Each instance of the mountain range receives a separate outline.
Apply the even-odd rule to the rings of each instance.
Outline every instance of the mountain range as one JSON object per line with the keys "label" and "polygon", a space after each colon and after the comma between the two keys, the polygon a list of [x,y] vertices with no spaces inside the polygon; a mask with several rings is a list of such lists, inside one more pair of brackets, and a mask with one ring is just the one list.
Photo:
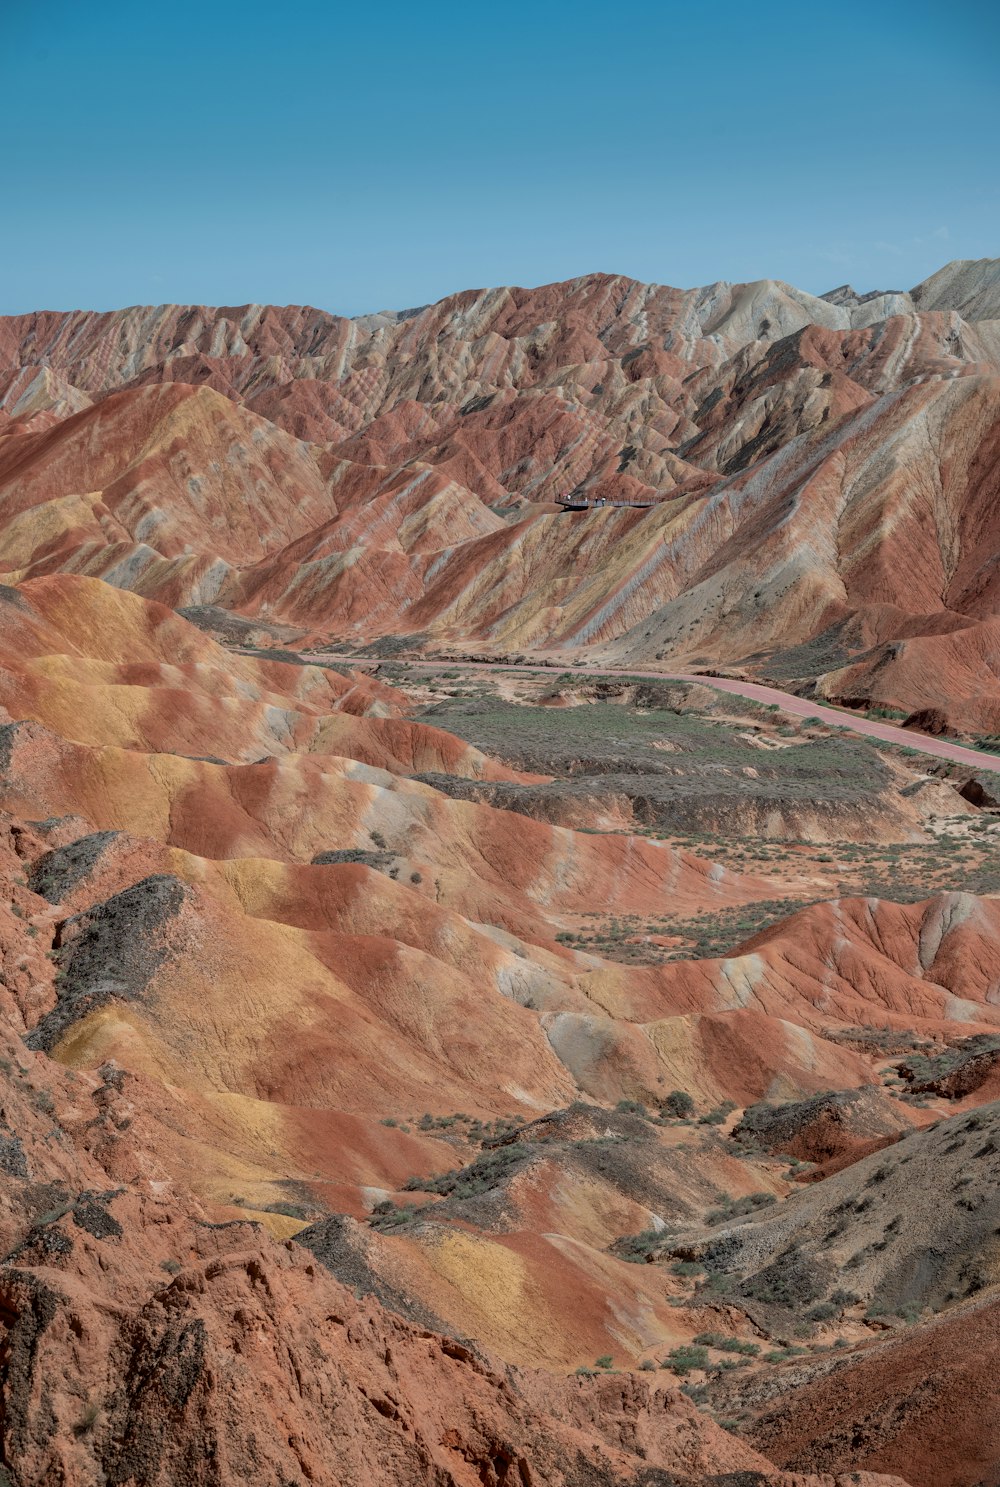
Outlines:
{"label": "mountain range", "polygon": [[[345,319],[306,307],[166,307],[21,315],[0,324],[0,1485],[377,1487],[996,1487],[1000,1480],[1000,759],[997,493],[1000,446],[1000,260],[952,263],[910,291],[804,293],[776,280],[682,291],[601,274],[540,288],[471,290],[418,309]],[[959,760],[927,751],[939,733],[971,745]],[[900,724],[863,737],[860,714]]]}

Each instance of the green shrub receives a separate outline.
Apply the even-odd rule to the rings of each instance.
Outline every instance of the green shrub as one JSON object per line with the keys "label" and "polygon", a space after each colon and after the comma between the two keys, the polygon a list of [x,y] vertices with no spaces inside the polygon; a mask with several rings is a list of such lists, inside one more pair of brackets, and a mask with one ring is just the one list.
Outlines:
{"label": "green shrub", "polygon": [[661,1113],[678,1118],[688,1118],[694,1113],[695,1103],[691,1095],[685,1091],[675,1090],[668,1094],[661,1106]]}
{"label": "green shrub", "polygon": [[758,1355],[760,1351],[759,1345],[723,1334],[708,1331],[700,1333],[694,1337],[694,1343],[727,1352],[736,1353],[750,1357]]}
{"label": "green shrub", "polygon": [[765,1192],[755,1192],[737,1200],[726,1195],[720,1207],[709,1211],[706,1215],[706,1223],[712,1225],[748,1214],[758,1209],[772,1205],[776,1202],[775,1195]]}
{"label": "green shrub", "polygon": [[672,1371],[675,1375],[682,1376],[696,1369],[705,1369],[708,1364],[708,1351],[704,1346],[692,1345],[682,1345],[671,1350],[662,1366]]}
{"label": "green shrub", "polygon": [[640,1102],[628,1099],[621,1099],[617,1104],[615,1108],[616,1112],[621,1113],[633,1114],[645,1118],[648,1112],[644,1104]]}
{"label": "green shrub", "polygon": [[377,1205],[369,1219],[370,1226],[381,1231],[391,1231],[402,1228],[418,1220],[426,1210],[422,1207],[418,1208],[413,1205],[404,1205],[398,1208],[393,1204],[388,1202]]}
{"label": "green shrub", "polygon": [[484,1151],[465,1168],[449,1171],[443,1174],[410,1177],[404,1185],[404,1190],[430,1192],[446,1197],[469,1198],[496,1188],[506,1176],[510,1175],[534,1155],[532,1148],[522,1143],[514,1143]]}
{"label": "green shrub", "polygon": [[663,1232],[651,1228],[632,1235],[623,1236],[617,1240],[611,1248],[618,1257],[629,1263],[645,1263],[656,1251],[664,1236]]}

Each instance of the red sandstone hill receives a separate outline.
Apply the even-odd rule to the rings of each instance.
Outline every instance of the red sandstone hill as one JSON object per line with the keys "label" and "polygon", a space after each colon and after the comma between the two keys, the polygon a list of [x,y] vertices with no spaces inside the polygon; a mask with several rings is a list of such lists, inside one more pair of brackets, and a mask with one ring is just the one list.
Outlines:
{"label": "red sandstone hill", "polygon": [[[888,705],[981,733],[999,728],[991,493],[1000,423],[1000,312],[997,263],[953,264],[910,292],[859,297],[846,287],[819,299],[774,281],[679,291],[599,274],[538,289],[468,291],[417,311],[345,320],[303,307],[146,307],[100,315],[43,313],[0,321],[0,564],[13,580],[62,570],[90,574],[174,605],[216,604],[354,642],[417,631],[439,644],[487,641],[493,649],[590,647],[615,660],[743,664],[848,701]],[[558,515],[552,502],[563,493],[654,505]]]}
{"label": "red sandstone hill", "polygon": [[[709,1328],[762,1351],[792,1325],[697,1288],[672,1262],[631,1264],[622,1240],[713,1225],[717,1203],[797,1202],[784,1148],[817,1153],[843,1184],[865,1153],[921,1138],[931,1116],[878,1085],[893,1036],[939,1050],[959,1032],[994,1046],[1000,931],[993,901],[955,893],[908,906],[851,899],[807,907],[721,957],[642,967],[618,964],[559,943],[560,925],[598,900],[621,911],[725,908],[776,895],[779,885],[636,836],[579,833],[455,798],[411,777],[517,780],[513,773],[455,738],[407,719],[407,698],[358,675],[233,655],[167,608],[92,579],[53,574],[0,595],[0,735],[2,1030],[0,1156],[6,1175],[0,1314],[6,1345],[4,1449],[18,1486],[62,1479],[230,1484],[257,1462],[293,1481],[360,1480],[362,1457],[403,1483],[540,1481],[650,1483],[645,1470],[697,1480],[727,1470],[775,1471],[751,1442],[766,1431],[754,1416],[737,1439],[675,1392],[669,1358]],[[773,1148],[727,1134],[724,1103],[780,1102],[782,1139]],[[655,1115],[670,1090],[688,1090],[705,1120],[692,1126]],[[881,1471],[911,1470],[910,1433],[877,1460]],[[567,1376],[602,1356],[624,1371],[590,1382]],[[875,1350],[864,1374],[865,1399],[889,1386]],[[842,1322],[866,1359],[870,1326],[859,1313]],[[780,1460],[808,1461],[790,1435],[773,1436]],[[321,1457],[335,1417],[342,1422],[333,1456]],[[827,1091],[849,1092],[841,1120]],[[869,1048],[857,1026],[880,1029]]]}
{"label": "red sandstone hill", "polygon": [[[773,282],[682,292],[599,275],[541,289],[469,292],[414,312],[344,321],[305,308],[137,309],[103,316],[42,314],[0,322],[0,1380],[0,1466],[16,1487],[389,1481],[433,1487],[684,1487],[729,1473],[794,1487],[876,1469],[927,1487],[977,1487],[994,1470],[996,1381],[962,1350],[994,1347],[1000,915],[989,883],[922,890],[930,851],[991,839],[991,817],[936,779],[926,821],[911,804],[908,765],[838,757],[856,851],[867,788],[906,822],[879,838],[914,853],[905,904],[868,885],[851,892],[797,857],[733,861],[739,799],[790,740],[732,721],[716,814],[734,829],[696,849],[647,836],[624,808],[608,831],[599,794],[566,793],[552,820],[498,808],[550,780],[530,758],[507,763],[416,717],[412,698],[354,670],[236,653],[213,634],[527,647],[677,664],[732,662],[836,698],[905,707],[978,732],[999,727],[993,474],[1000,422],[996,265],[953,265],[908,294],[810,296]],[[572,934],[600,914],[661,923],[744,913],[765,917],[694,958],[631,964]],[[683,785],[683,706],[652,745]],[[553,499],[571,487],[583,497],[652,503],[563,514]]]}

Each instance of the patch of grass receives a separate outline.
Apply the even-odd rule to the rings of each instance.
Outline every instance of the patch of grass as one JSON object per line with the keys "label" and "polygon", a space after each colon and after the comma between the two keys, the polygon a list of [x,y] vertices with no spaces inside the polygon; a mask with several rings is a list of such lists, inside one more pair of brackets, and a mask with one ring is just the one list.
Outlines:
{"label": "patch of grass", "polygon": [[80,1436],[90,1433],[97,1422],[100,1414],[100,1405],[94,1401],[88,1401],[80,1418],[74,1424],[72,1428],[75,1435]]}

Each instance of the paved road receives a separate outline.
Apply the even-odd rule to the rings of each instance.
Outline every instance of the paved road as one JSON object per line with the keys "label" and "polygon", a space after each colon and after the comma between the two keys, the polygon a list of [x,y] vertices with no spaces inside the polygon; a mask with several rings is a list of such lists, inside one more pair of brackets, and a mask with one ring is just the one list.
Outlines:
{"label": "paved road", "polygon": [[[615,669],[595,666],[567,666],[563,668],[522,664],[441,660],[425,661],[405,658],[405,664],[414,669],[508,671],[517,673],[540,672],[554,676],[570,670],[574,677],[611,676],[696,683],[766,704],[774,704],[790,715],[817,718],[826,724],[907,748],[937,758],[953,761],[980,771],[1000,772],[1000,757],[944,740],[905,730],[891,724],[851,715],[808,699],[800,698],[776,688],[746,681],[690,674]],[[331,653],[310,655],[303,659],[371,667],[381,663],[370,657],[350,657]]]}

